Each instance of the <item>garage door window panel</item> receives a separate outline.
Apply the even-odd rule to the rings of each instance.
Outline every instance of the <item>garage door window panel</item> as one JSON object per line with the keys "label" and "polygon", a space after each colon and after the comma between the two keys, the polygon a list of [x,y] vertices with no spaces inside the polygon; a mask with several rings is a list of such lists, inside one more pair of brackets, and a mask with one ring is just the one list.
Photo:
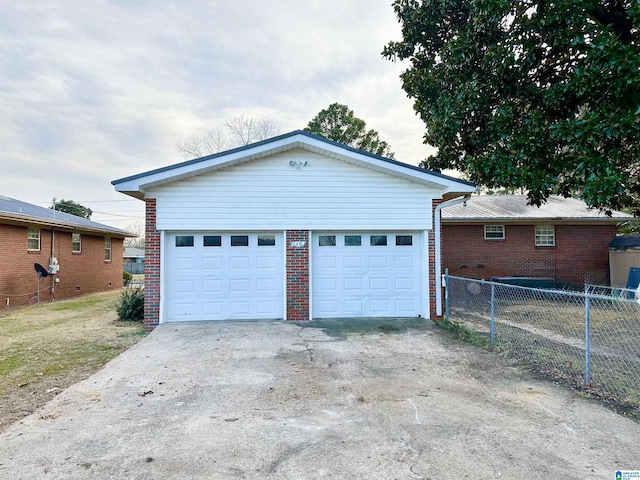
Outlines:
{"label": "garage door window panel", "polygon": [[194,236],[190,235],[177,235],[175,238],[175,246],[178,247],[193,247],[194,245]]}
{"label": "garage door window panel", "polygon": [[222,245],[222,237],[219,235],[205,235],[203,238],[203,246],[206,247],[221,247]]}
{"label": "garage door window panel", "polygon": [[344,245],[348,247],[355,246],[361,246],[362,242],[362,238],[361,235],[345,235],[344,240]]}
{"label": "garage door window panel", "polygon": [[319,241],[318,245],[322,247],[329,246],[336,246],[336,236],[334,235],[321,235],[318,237]]}
{"label": "garage door window panel", "polygon": [[370,238],[370,246],[387,246],[387,235],[371,235]]}
{"label": "garage door window panel", "polygon": [[396,235],[395,240],[396,247],[397,246],[412,246],[413,244],[412,240],[414,236],[410,235]]}
{"label": "garage door window panel", "polygon": [[240,246],[243,247],[249,246],[249,236],[247,235],[232,235],[231,238],[231,246],[234,247]]}
{"label": "garage door window panel", "polygon": [[257,236],[257,242],[258,246],[275,246],[276,242],[275,235],[269,234],[262,234]]}

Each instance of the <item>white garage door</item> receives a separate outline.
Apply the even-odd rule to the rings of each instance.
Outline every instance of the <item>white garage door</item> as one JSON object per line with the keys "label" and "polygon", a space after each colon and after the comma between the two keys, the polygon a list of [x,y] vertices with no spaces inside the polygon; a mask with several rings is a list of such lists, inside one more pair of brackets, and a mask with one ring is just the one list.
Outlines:
{"label": "white garage door", "polygon": [[187,321],[241,319],[272,319],[283,318],[283,254],[282,233],[249,233],[177,232],[166,235],[165,298],[165,321]]}
{"label": "white garage door", "polygon": [[421,233],[319,233],[313,235],[312,260],[312,313],[314,318],[381,317],[410,317],[422,314],[422,304]]}

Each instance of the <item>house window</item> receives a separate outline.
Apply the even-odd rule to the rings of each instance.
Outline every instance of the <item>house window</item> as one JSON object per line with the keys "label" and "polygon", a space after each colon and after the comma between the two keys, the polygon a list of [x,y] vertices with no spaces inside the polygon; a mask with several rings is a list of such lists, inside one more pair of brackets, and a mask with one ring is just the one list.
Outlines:
{"label": "house window", "polygon": [[555,229],[553,225],[535,225],[535,246],[555,246]]}
{"label": "house window", "polygon": [[75,253],[80,253],[81,251],[81,234],[79,233],[72,233],[72,252]]}
{"label": "house window", "polygon": [[336,236],[334,235],[320,235],[319,238],[319,246],[336,246]]}
{"label": "house window", "polygon": [[33,251],[40,251],[40,229],[28,229],[28,250]]}
{"label": "house window", "polygon": [[359,235],[345,235],[344,240],[345,247],[346,246],[361,246],[361,236]]}
{"label": "house window", "polygon": [[371,235],[370,238],[370,246],[386,246],[387,244],[387,236],[385,235]]}
{"label": "house window", "polygon": [[219,235],[205,235],[203,238],[203,246],[206,247],[219,247],[222,245],[221,236]]}
{"label": "house window", "polygon": [[505,240],[505,229],[504,225],[484,225],[484,240]]}
{"label": "house window", "polygon": [[111,261],[112,257],[112,245],[111,238],[109,237],[105,237],[105,261]]}

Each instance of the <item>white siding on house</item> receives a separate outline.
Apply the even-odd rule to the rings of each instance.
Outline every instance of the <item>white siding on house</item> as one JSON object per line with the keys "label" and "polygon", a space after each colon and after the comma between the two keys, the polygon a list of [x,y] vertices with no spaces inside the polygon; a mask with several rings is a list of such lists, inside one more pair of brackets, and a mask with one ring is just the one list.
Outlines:
{"label": "white siding on house", "polygon": [[[294,228],[318,230],[411,230],[431,228],[431,198],[440,198],[441,193],[416,183],[299,149],[295,149],[283,153],[168,184],[146,193],[147,198],[157,198],[157,228],[163,230],[269,230]],[[296,167],[290,164],[297,162],[306,162],[306,166]]]}

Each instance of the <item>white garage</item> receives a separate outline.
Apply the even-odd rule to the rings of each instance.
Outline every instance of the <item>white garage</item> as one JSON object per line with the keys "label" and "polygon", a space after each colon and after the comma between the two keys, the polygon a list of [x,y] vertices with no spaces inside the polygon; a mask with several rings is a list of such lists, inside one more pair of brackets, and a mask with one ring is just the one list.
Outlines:
{"label": "white garage", "polygon": [[422,255],[422,235],[418,232],[355,232],[345,233],[327,232],[313,234],[312,249],[312,310],[314,318],[387,317],[414,317],[422,314],[423,293],[427,291],[423,287],[422,280],[425,276],[420,267],[427,264]]}
{"label": "white garage", "polygon": [[441,208],[469,197],[476,188],[474,184],[344,145],[303,131],[295,131],[249,145],[160,168],[113,181],[116,190],[144,201],[146,220],[145,275],[145,322],[150,328],[163,322],[241,319],[280,319],[302,321],[318,318],[381,317],[428,317],[441,315],[438,268],[438,221]]}
{"label": "white garage", "polygon": [[173,232],[166,235],[166,254],[165,313],[167,321],[222,320],[239,319],[278,319],[283,317],[283,286],[284,282],[282,233],[250,233],[242,232],[230,233],[208,232]]}

